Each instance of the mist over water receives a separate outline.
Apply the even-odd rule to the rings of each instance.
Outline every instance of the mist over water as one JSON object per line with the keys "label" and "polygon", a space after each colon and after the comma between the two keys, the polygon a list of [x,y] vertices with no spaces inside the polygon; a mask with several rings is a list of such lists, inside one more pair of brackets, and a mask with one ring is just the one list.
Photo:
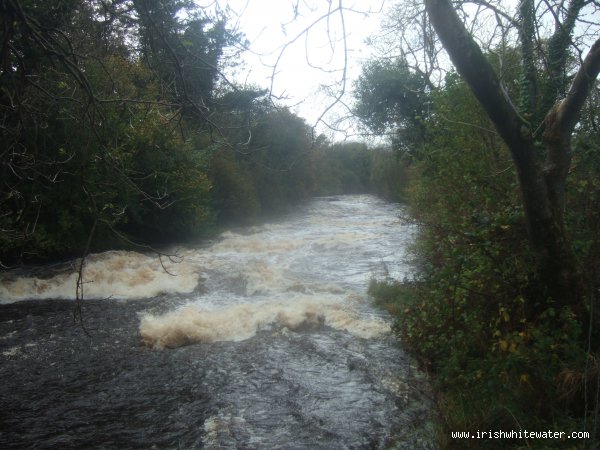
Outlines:
{"label": "mist over water", "polygon": [[4,274],[0,280],[0,399],[0,447],[211,448],[432,448],[427,422],[429,406],[426,384],[392,335],[390,318],[371,304],[365,293],[370,277],[402,277],[411,271],[404,252],[415,230],[398,219],[402,208],[365,195],[319,198],[279,222],[224,233],[212,243],[179,249],[180,263],[132,252],[109,252],[92,256],[86,263],[84,318],[91,337],[87,337],[72,321],[75,274],[73,270]]}

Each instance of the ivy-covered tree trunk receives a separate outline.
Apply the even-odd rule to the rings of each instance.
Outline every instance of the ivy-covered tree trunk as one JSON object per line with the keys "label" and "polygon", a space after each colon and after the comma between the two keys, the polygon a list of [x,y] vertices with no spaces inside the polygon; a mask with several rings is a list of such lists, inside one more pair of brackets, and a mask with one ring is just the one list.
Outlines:
{"label": "ivy-covered tree trunk", "polygon": [[[563,217],[565,205],[565,184],[571,161],[571,137],[584,103],[600,70],[600,39],[595,42],[582,64],[564,98],[554,93],[555,104],[548,111],[544,111],[543,127],[544,131],[541,138],[535,134],[527,113],[521,114],[513,104],[494,71],[456,13],[449,0],[426,0],[425,5],[432,24],[456,68],[481,104],[510,151],[517,170],[530,243],[537,261],[538,274],[547,291],[545,297],[554,299],[560,304],[578,305],[583,293],[583,284],[581,274],[566,232]],[[531,18],[526,16],[530,9],[524,0],[521,5],[522,24],[521,39],[526,41],[530,36],[532,28]],[[524,60],[524,93],[535,94],[535,80],[530,65]],[[556,50],[565,53],[558,55],[565,62],[568,42],[563,39],[564,46]],[[574,0],[571,6],[571,14],[578,14],[581,2]],[[522,98],[521,105],[528,109],[535,103]],[[545,159],[540,158],[537,148],[541,144],[545,149]],[[530,53],[524,44],[523,56],[525,60]],[[562,26],[559,33],[564,34],[565,30]]]}

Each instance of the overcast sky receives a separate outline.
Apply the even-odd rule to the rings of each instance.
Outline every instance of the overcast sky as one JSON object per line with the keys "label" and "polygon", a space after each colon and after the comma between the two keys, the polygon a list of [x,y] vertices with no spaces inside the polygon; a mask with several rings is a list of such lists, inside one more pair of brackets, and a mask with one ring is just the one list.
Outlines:
{"label": "overcast sky", "polygon": [[[384,0],[344,0],[343,24],[340,12],[333,11],[326,19],[330,2],[323,0],[221,0],[221,8],[228,7],[231,19],[236,20],[238,29],[244,33],[250,44],[250,51],[246,52],[244,59],[245,65],[235,74],[236,82],[258,85],[263,88],[271,88],[274,96],[283,98],[279,102],[289,106],[293,111],[306,119],[309,125],[314,125],[344,87],[343,82],[345,61],[347,66],[344,102],[351,102],[352,81],[360,74],[361,63],[370,57],[371,52],[364,40],[376,33],[383,16]],[[345,109],[338,104],[323,118],[332,125],[336,117],[345,114]],[[321,123],[316,129],[327,134],[328,128]],[[201,6],[213,3],[208,0],[196,0]],[[332,0],[332,8],[338,7],[338,0]],[[277,70],[273,78],[273,67],[277,62]],[[339,132],[335,138],[344,137]]]}

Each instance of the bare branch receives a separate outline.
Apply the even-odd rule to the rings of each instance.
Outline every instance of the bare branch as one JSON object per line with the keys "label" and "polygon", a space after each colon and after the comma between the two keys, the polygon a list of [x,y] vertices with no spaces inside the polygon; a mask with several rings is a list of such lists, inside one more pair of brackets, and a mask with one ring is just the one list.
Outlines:
{"label": "bare branch", "polygon": [[502,10],[488,1],[482,0],[465,0],[458,3],[459,4],[473,4],[484,7],[494,12],[496,15],[501,17],[507,21],[509,25],[518,28],[519,24],[515,19],[506,12]]}
{"label": "bare branch", "polygon": [[545,121],[545,130],[543,134],[543,139],[549,151],[546,172],[547,176],[560,180],[566,178],[570,165],[570,147],[571,137],[575,126],[579,120],[582,109],[594,83],[600,72],[600,39],[598,39],[591,48],[583,62],[573,81],[566,97],[561,101],[556,103],[555,107],[547,114]]}
{"label": "bare branch", "polygon": [[592,46],[582,64],[573,81],[565,99],[560,103],[558,120],[562,129],[566,132],[571,133],[579,119],[580,113],[592,87],[600,71],[600,38]]}
{"label": "bare branch", "polygon": [[322,121],[323,117],[339,102],[344,95],[346,91],[347,72],[348,64],[348,59],[347,36],[345,23],[344,16],[344,10],[342,4],[342,0],[339,0],[338,7],[338,12],[340,17],[340,21],[342,26],[343,38],[343,43],[344,47],[343,51],[344,59],[342,79],[342,85],[341,89],[330,104],[321,114],[315,123],[315,126]]}
{"label": "bare branch", "polygon": [[489,116],[504,141],[513,149],[520,147],[525,139],[521,132],[521,127],[527,124],[521,118],[503,88],[497,76],[478,46],[465,28],[451,4],[445,0],[427,0],[426,5],[430,18],[451,59],[458,71],[462,75]]}

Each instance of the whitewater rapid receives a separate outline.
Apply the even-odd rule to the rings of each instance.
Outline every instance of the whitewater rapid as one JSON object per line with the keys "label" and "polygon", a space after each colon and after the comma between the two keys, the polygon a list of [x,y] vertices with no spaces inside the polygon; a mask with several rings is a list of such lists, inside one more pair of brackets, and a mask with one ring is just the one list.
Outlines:
{"label": "whitewater rapid", "polygon": [[[392,333],[392,318],[372,305],[365,291],[371,278],[410,276],[407,246],[414,237],[414,227],[401,219],[402,207],[366,195],[319,198],[278,222],[225,232],[210,242],[163,249],[162,254],[115,251],[88,256],[84,270],[84,320],[91,338],[70,322],[78,265],[77,261],[46,270],[10,272],[0,275],[0,376],[7,382],[0,392],[10,399],[5,409],[14,415],[0,423],[0,447],[37,445],[41,448],[57,445],[76,446],[215,448],[383,448],[394,445],[404,448],[432,448],[427,433],[429,405],[424,382]],[[75,407],[84,423],[74,427],[67,419]],[[94,399],[104,405],[99,411],[90,405]],[[136,420],[121,418],[124,411]]]}

